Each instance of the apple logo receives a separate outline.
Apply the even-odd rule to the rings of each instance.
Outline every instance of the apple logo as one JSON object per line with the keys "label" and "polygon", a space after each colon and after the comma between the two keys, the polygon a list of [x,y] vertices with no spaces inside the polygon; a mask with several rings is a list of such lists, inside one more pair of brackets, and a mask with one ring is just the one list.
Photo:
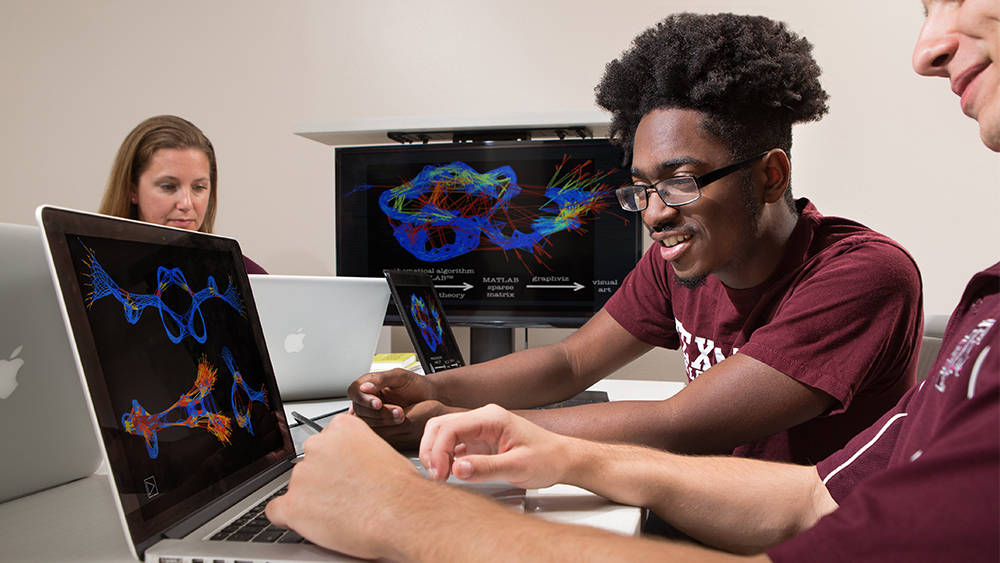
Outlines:
{"label": "apple logo", "polygon": [[0,360],[0,399],[6,399],[11,395],[17,386],[16,377],[17,373],[24,363],[23,359],[17,358],[24,345],[16,347],[11,355],[9,360]]}
{"label": "apple logo", "polygon": [[287,335],[284,341],[284,348],[287,353],[297,353],[304,349],[304,339],[306,335],[303,333],[300,327],[296,332]]}

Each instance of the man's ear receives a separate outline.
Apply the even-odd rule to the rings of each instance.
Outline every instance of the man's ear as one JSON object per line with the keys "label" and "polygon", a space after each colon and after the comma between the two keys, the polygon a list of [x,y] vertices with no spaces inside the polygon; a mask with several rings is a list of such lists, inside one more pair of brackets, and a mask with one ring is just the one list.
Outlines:
{"label": "man's ear", "polygon": [[764,171],[765,180],[763,188],[763,198],[766,203],[773,203],[781,200],[789,186],[790,180],[790,162],[788,156],[783,149],[771,149],[764,158]]}

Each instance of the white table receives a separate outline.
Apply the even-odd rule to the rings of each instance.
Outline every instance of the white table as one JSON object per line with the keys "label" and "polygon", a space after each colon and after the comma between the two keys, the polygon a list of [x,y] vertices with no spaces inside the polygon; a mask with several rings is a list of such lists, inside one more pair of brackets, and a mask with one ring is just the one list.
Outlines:
{"label": "white table", "polygon": [[[559,522],[590,525],[628,535],[639,535],[643,513],[639,508],[612,503],[583,489],[568,485],[556,485],[545,489],[527,490],[525,512],[545,519]],[[684,387],[683,383],[675,382],[605,379],[596,384],[590,389],[607,392],[610,400],[651,400],[667,398],[680,391]],[[316,418],[334,411],[347,408],[351,402],[344,399],[308,401],[285,404],[286,417],[290,422],[294,420],[291,414],[293,410],[309,418]],[[301,454],[301,444],[307,434],[295,435],[297,451]]]}
{"label": "white table", "polygon": [[[607,392],[610,400],[616,401],[623,400],[655,400],[667,398],[679,392],[686,384],[679,382],[605,379],[595,384],[590,389]],[[287,419],[291,424],[294,420],[291,415],[292,410],[310,418],[315,418],[339,409],[347,408],[351,402],[345,399],[338,400],[322,400],[293,402],[284,404]]]}
{"label": "white table", "polygon": [[[0,504],[0,561],[27,561],[122,562],[133,561],[126,543],[113,502],[113,495],[106,475],[95,475],[25,497]],[[595,526],[626,534],[639,534],[642,509],[615,504],[581,489],[561,485],[537,491],[529,491],[525,511],[547,520]],[[607,391],[612,400],[666,398],[680,390],[683,384],[645,381],[605,380],[592,388]],[[307,415],[329,412],[331,402],[325,401],[286,405],[287,410],[295,409]]]}

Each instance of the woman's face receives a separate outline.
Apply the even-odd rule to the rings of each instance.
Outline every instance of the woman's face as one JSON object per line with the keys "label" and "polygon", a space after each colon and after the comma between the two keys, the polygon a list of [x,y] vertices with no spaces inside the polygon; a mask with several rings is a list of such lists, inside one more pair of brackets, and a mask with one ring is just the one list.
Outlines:
{"label": "woman's face", "polygon": [[192,230],[198,230],[202,225],[212,188],[210,178],[210,166],[208,156],[202,151],[195,148],[178,149],[158,149],[151,157],[148,165],[139,178],[138,185],[132,186],[131,201],[138,209],[138,219],[146,222]]}

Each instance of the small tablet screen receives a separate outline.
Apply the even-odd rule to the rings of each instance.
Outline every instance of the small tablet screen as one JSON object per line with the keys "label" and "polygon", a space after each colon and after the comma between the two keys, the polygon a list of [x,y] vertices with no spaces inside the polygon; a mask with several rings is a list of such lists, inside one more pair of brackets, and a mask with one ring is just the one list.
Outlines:
{"label": "small tablet screen", "polygon": [[385,270],[384,273],[389,283],[393,298],[425,374],[463,366],[465,365],[437,293],[430,278],[426,273],[409,271]]}

